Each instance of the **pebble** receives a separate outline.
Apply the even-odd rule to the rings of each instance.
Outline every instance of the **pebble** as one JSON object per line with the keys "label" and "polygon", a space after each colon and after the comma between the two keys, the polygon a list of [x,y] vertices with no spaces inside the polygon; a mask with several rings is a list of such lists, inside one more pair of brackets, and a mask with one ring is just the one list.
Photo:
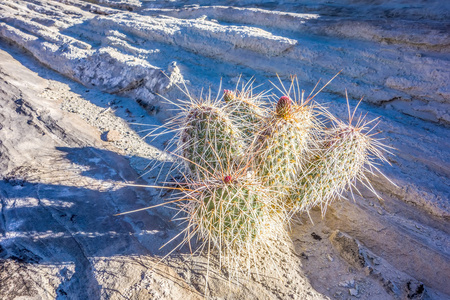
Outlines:
{"label": "pebble", "polygon": [[343,281],[339,283],[339,286],[344,287],[349,287],[347,288],[354,287],[355,283],[356,282],[352,279],[350,280]]}
{"label": "pebble", "polygon": [[105,137],[106,139],[106,141],[110,142],[117,141],[121,139],[121,134],[116,130],[111,130],[107,132]]}

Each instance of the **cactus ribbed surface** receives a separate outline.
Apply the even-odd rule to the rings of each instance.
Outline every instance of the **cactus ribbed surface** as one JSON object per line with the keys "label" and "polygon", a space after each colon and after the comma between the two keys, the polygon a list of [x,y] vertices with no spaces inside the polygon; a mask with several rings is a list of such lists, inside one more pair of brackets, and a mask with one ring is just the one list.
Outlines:
{"label": "cactus ribbed surface", "polygon": [[265,113],[260,104],[260,95],[253,96],[251,90],[247,90],[244,89],[236,92],[228,90],[224,90],[224,99],[227,104],[225,108],[229,114],[234,124],[239,128],[242,133],[244,142],[248,145],[252,143],[258,129],[261,128]]}
{"label": "cactus ribbed surface", "polygon": [[238,182],[235,180],[230,180],[225,177],[223,182],[209,183],[199,195],[199,206],[195,214],[200,230],[202,236],[207,237],[212,240],[215,245],[226,245],[232,248],[254,240],[260,231],[263,217],[263,208],[265,200],[259,191],[258,186],[249,185],[245,182]]}
{"label": "cactus ribbed surface", "polygon": [[316,206],[321,206],[323,214],[328,204],[334,199],[342,195],[343,192],[352,187],[356,180],[366,180],[364,173],[366,170],[366,165],[371,166],[371,160],[373,156],[384,159],[377,148],[377,142],[362,132],[363,127],[354,127],[339,121],[336,127],[328,130],[323,141],[323,149],[319,151],[315,157],[310,163],[309,168],[303,172],[299,178],[297,185],[290,197],[293,202],[292,210],[299,211],[307,211]]}
{"label": "cactus ribbed surface", "polygon": [[239,129],[233,124],[227,114],[218,106],[203,104],[192,106],[186,113],[183,122],[183,127],[179,137],[178,148],[191,175],[195,178],[201,179],[209,177],[217,170],[224,172],[230,171],[233,167],[234,161],[239,159],[242,153],[243,144],[241,140]]}
{"label": "cactus ribbed surface", "polygon": [[[189,225],[186,231],[186,238],[196,235],[201,244],[208,249],[212,248],[216,250],[222,263],[230,267],[230,273],[238,272],[249,273],[254,267],[254,259],[259,259],[253,254],[258,252],[256,248],[263,248],[266,252],[270,248],[268,240],[280,237],[286,234],[281,221],[281,217],[276,213],[275,202],[266,188],[259,182],[253,178],[249,178],[245,173],[239,171],[231,175],[224,176],[220,179],[213,179],[202,181],[197,181],[192,184],[192,188],[187,191],[185,196],[188,200],[182,206],[182,211],[187,212]],[[233,275],[239,277],[238,273]]]}
{"label": "cactus ribbed surface", "polygon": [[268,119],[264,129],[257,138],[255,148],[255,165],[256,171],[266,185],[271,186],[272,190],[285,194],[293,183],[297,177],[297,173],[301,170],[305,162],[314,124],[312,111],[311,107],[305,105],[301,106],[294,103],[287,96],[283,96],[278,102],[275,113]]}

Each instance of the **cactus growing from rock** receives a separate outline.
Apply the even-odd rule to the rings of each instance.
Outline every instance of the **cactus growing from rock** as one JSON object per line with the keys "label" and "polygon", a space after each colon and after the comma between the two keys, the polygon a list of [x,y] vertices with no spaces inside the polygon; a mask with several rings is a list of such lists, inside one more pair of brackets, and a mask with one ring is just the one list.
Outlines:
{"label": "cactus growing from rock", "polygon": [[[285,90],[270,112],[259,103],[262,93],[254,96],[252,86],[244,86],[241,91],[224,90],[223,98],[225,103],[209,100],[195,100],[191,96],[174,123],[182,126],[176,129],[178,141],[175,155],[180,158],[185,168],[181,170],[186,181],[179,183],[184,194],[177,202],[181,202],[180,210],[186,213],[187,226],[185,240],[189,241],[196,235],[203,248],[217,251],[220,261],[229,266],[228,271],[237,275],[242,272],[250,274],[251,260],[261,255],[261,249],[270,255],[271,249],[266,239],[285,235],[284,226],[294,212],[307,212],[315,206],[321,206],[323,214],[328,204],[346,190],[353,187],[356,180],[365,181],[370,186],[364,172],[376,167],[373,163],[374,159],[385,160],[382,155],[383,145],[371,136],[369,123],[360,118],[353,127],[352,122],[354,114],[350,116],[348,124],[337,119],[324,109],[311,102],[317,93],[303,101],[303,92],[295,91],[292,83],[289,92]],[[334,125],[326,130],[321,119],[331,119]],[[301,94],[300,100],[293,101],[289,95],[295,99]]]}
{"label": "cactus growing from rock", "polygon": [[272,225],[277,219],[281,224],[281,218],[277,215],[273,199],[266,188],[255,178],[249,177],[246,170],[240,170],[226,175],[216,172],[212,178],[200,181],[190,182],[184,196],[186,200],[180,209],[187,213],[188,225],[186,231],[187,241],[196,234],[198,239],[208,250],[215,249],[222,264],[227,265],[235,278],[239,277],[239,273],[249,273],[254,267],[250,261],[255,258],[253,253],[257,252],[255,247],[269,248],[268,239],[285,234],[282,224]]}

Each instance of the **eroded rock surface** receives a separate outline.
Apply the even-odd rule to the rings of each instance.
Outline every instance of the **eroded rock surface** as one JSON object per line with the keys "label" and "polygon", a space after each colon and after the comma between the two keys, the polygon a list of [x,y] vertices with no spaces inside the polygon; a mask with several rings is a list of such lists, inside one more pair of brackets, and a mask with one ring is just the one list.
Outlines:
{"label": "eroded rock surface", "polygon": [[[449,100],[450,102],[448,52],[450,48],[449,26],[448,19],[450,8],[439,1],[418,1],[405,5],[400,1],[383,1],[381,5],[371,1],[354,3],[350,1],[332,5],[322,1],[316,4],[288,2],[275,8],[273,2],[256,4],[246,1],[246,7],[238,7],[244,3],[231,1],[227,4],[238,6],[182,6],[188,2],[173,3],[171,9],[150,1],[93,1],[99,4],[92,4],[81,1],[19,1],[5,0],[0,6],[0,36],[28,50],[39,60],[53,69],[88,86],[93,86],[110,93],[121,93],[157,105],[156,94],[163,94],[175,83],[181,82],[180,74],[168,70],[172,61],[180,61],[181,71],[195,85],[216,84],[221,77],[230,78],[242,73],[252,76],[255,72],[285,76],[297,74],[303,83],[314,84],[321,78],[330,77],[343,70],[330,91],[343,95],[348,91],[351,97],[358,98],[420,118],[450,125]],[[213,70],[209,71],[211,60],[215,61]]]}
{"label": "eroded rock surface", "polygon": [[[211,269],[208,281],[210,288],[205,291],[206,267],[209,263],[202,257],[190,259],[189,251],[183,248],[162,260],[179,242],[180,238],[160,249],[165,244],[181,232],[182,228],[172,221],[173,213],[170,209],[159,208],[123,216],[113,216],[118,213],[162,203],[169,196],[156,190],[122,185],[123,183],[144,184],[153,183],[160,170],[148,173],[145,167],[165,158],[161,150],[164,139],[149,144],[150,139],[143,139],[149,124],[158,124],[157,120],[136,103],[124,98],[89,89],[67,80],[52,72],[45,74],[46,79],[20,64],[15,58],[19,59],[35,70],[42,70],[42,65],[30,63],[28,57],[7,47],[14,57],[1,49],[0,54],[2,80],[0,99],[1,115],[0,144],[1,162],[0,177],[0,299],[18,299],[22,297],[33,299],[124,299],[202,299],[206,293],[210,298],[271,299],[290,297],[296,299],[325,299],[313,289],[301,271],[288,268],[301,262],[287,248],[278,257],[285,262],[279,266],[283,279],[263,277],[246,283],[243,290],[240,285],[230,285],[223,273]],[[120,133],[121,139],[102,139],[103,134],[113,132]],[[145,125],[129,127],[137,119]]]}
{"label": "eroded rock surface", "polygon": [[[185,84],[194,93],[209,86],[215,92],[222,77],[224,88],[233,88],[242,73],[244,81],[254,76],[257,83],[264,83],[278,74],[284,82],[293,74],[298,75],[303,88],[309,92],[320,78],[326,82],[342,69],[341,73],[316,99],[341,118],[346,118],[345,88],[351,98],[365,97],[359,111],[370,119],[382,116],[377,128],[384,143],[395,148],[387,157],[392,165],[379,167],[395,185],[382,176],[369,176],[382,201],[362,187],[355,200],[335,202],[323,220],[317,210],[300,217],[291,229],[291,240],[278,251],[279,268],[271,271],[279,277],[253,278],[238,285],[228,285],[221,271],[213,269],[207,293],[209,298],[260,299],[349,299],[449,299],[450,257],[449,219],[450,169],[449,91],[450,71],[449,5],[440,1],[343,1],[339,3],[284,1],[281,5],[271,1],[228,1],[225,7],[205,1],[193,6],[190,1],[164,2],[130,0],[66,1],[26,0],[5,0],[0,3],[0,212],[0,298],[11,299],[22,296],[38,299],[197,299],[205,296],[205,260],[201,257],[190,259],[186,248],[157,264],[171,248],[158,249],[183,229],[170,220],[174,212],[161,207],[129,215],[114,217],[116,213],[162,203],[169,195],[152,189],[124,186],[124,182],[153,185],[160,169],[148,172],[147,166],[169,158],[162,150],[168,137],[152,140],[144,137],[152,128],[141,124],[158,125],[172,115],[174,106],[163,101],[158,94],[173,100],[184,97],[176,86]],[[163,174],[170,166],[170,162],[162,168]]]}

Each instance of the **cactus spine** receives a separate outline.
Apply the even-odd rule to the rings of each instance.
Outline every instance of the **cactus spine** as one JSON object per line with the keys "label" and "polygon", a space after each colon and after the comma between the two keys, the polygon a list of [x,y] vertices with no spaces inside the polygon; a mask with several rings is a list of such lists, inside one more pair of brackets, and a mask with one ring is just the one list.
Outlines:
{"label": "cactus spine", "polygon": [[253,267],[252,259],[259,259],[251,254],[255,252],[255,245],[268,249],[267,239],[285,234],[282,225],[278,224],[275,231],[273,224],[276,214],[270,211],[273,210],[272,199],[266,189],[256,179],[241,175],[244,172],[236,172],[232,175],[228,175],[217,179],[211,179],[193,183],[193,187],[186,194],[188,201],[182,206],[182,210],[187,212],[189,223],[186,235],[188,239],[195,234],[200,242],[209,249],[213,247],[218,253],[222,263],[230,267],[230,272],[236,272],[237,278],[239,272],[249,273]]}
{"label": "cactus spine", "polygon": [[[366,182],[371,190],[376,194],[364,174],[367,168],[377,168],[371,163],[376,158],[385,160],[380,150],[384,146],[363,131],[371,132],[365,125],[355,127],[338,120],[335,120],[337,124],[333,128],[329,129],[325,132],[325,136],[322,142],[323,149],[319,150],[307,169],[299,176],[297,185],[294,191],[294,207],[291,208],[295,211],[307,211],[316,206],[321,206],[323,215],[332,200],[338,197],[342,197],[343,192],[354,187],[355,181]],[[357,122],[360,124],[361,120]]]}

